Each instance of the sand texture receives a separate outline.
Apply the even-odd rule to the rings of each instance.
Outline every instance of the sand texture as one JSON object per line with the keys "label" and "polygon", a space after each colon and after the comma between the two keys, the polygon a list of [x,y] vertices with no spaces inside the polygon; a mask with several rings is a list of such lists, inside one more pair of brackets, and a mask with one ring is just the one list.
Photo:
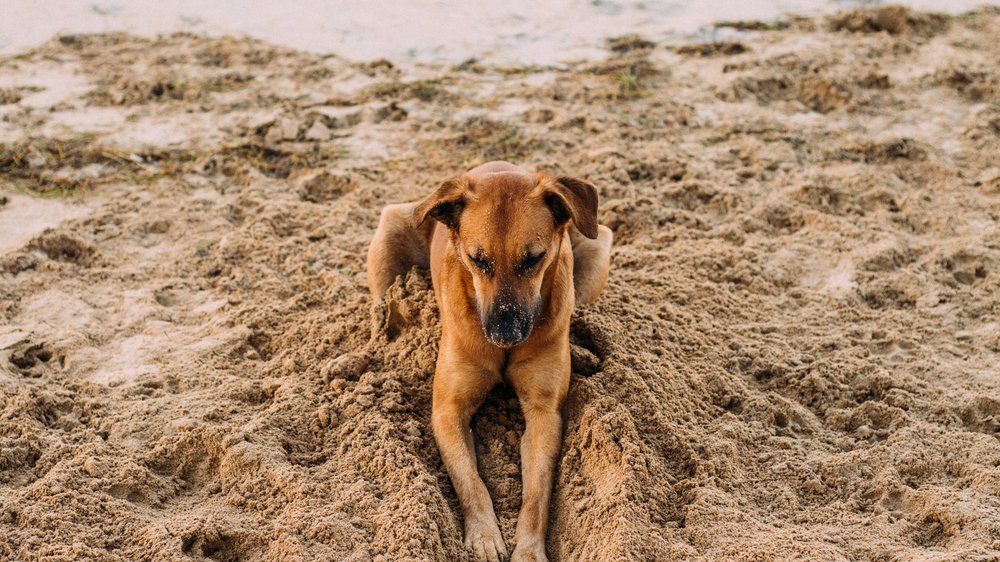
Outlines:
{"label": "sand texture", "polygon": [[[430,432],[430,392],[439,326],[428,274],[415,270],[390,290],[387,304],[372,309],[365,284],[364,255],[383,204],[423,197],[441,180],[486,160],[505,159],[539,170],[588,178],[600,188],[600,220],[616,232],[609,286],[595,305],[579,310],[572,321],[573,373],[547,547],[552,560],[998,560],[1000,550],[1000,10],[948,17],[889,8],[771,25],[744,21],[736,39],[680,48],[627,37],[609,43],[608,58],[565,67],[398,66],[384,59],[361,64],[279,48],[246,38],[63,36],[21,55],[0,59],[0,549],[3,560],[220,560],[466,561],[459,508]],[[474,418],[480,467],[510,547],[520,501],[519,442],[524,423],[512,390],[499,387]]]}

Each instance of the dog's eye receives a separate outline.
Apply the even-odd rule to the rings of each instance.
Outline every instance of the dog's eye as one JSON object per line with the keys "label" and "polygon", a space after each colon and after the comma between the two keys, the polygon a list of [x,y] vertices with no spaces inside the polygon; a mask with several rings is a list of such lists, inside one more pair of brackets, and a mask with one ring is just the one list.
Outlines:
{"label": "dog's eye", "polygon": [[490,263],[481,257],[477,256],[469,255],[468,257],[471,263],[478,269],[485,274],[489,274],[491,270],[491,266]]}
{"label": "dog's eye", "polygon": [[543,260],[546,255],[546,252],[542,252],[538,254],[526,256],[521,262],[518,267],[522,272],[526,272],[531,270],[537,266]]}

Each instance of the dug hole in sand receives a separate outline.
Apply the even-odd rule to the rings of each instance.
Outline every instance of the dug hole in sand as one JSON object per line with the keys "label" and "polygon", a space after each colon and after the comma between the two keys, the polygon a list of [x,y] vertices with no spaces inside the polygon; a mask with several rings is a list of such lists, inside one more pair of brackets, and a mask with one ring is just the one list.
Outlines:
{"label": "dug hole in sand", "polygon": [[[422,197],[443,179],[489,159],[507,159],[536,169],[588,178],[600,188],[600,220],[616,232],[610,281],[601,298],[572,319],[573,375],[552,506],[548,550],[553,560],[990,560],[1000,556],[1000,168],[1000,12],[990,8],[953,18],[889,8],[749,28],[735,41],[677,48],[632,37],[613,41],[606,60],[559,68],[359,64],[274,47],[254,40],[173,35],[147,40],[120,34],[61,36],[29,52],[0,59],[0,248],[0,558],[19,560],[467,560],[458,505],[429,428],[430,389],[440,325],[427,273],[414,271],[390,290],[388,304],[370,309],[363,258],[383,205]],[[519,442],[524,423],[513,391],[500,387],[473,419],[481,470],[509,543],[520,501]],[[23,204],[51,213],[28,221]]]}

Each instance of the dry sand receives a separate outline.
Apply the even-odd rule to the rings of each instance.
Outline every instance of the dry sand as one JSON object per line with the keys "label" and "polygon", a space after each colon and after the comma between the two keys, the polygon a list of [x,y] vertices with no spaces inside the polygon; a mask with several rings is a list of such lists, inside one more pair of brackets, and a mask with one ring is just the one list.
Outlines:
{"label": "dry sand", "polygon": [[[547,545],[553,560],[997,560],[1000,556],[1000,12],[992,8],[952,19],[891,9],[792,22],[786,28],[749,31],[740,43],[676,49],[631,38],[615,42],[607,60],[561,69],[356,64],[277,48],[252,40],[177,35],[150,40],[121,35],[61,37],[23,55],[0,59],[0,247],[0,558],[19,560],[466,560],[457,503],[429,430],[430,386],[439,327],[427,275],[416,271],[391,290],[389,305],[370,310],[362,258],[383,204],[421,197],[443,178],[487,159],[504,158],[539,169],[588,177],[600,187],[602,221],[616,231],[612,275],[603,297],[573,319],[574,370]],[[524,424],[513,392],[500,388],[474,418],[482,471],[509,542],[520,495],[518,440]]]}

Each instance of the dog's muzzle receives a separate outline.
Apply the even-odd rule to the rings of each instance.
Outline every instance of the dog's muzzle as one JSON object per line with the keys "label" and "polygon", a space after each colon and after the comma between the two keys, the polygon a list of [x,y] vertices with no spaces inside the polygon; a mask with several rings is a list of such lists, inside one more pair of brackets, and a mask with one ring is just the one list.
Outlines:
{"label": "dog's muzzle", "polygon": [[482,319],[485,336],[492,344],[502,348],[512,347],[521,343],[528,339],[532,329],[535,315],[535,311],[510,300],[503,299],[493,304]]}

